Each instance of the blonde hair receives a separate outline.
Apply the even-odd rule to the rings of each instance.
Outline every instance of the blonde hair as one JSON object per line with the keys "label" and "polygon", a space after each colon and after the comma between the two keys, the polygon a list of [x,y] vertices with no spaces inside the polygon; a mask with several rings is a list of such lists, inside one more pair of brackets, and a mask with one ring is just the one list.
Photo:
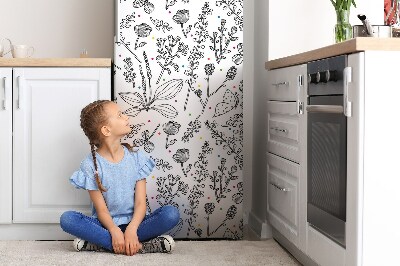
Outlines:
{"label": "blonde hair", "polygon": [[[99,148],[101,144],[101,137],[100,133],[101,131],[101,127],[106,123],[108,118],[104,108],[105,105],[113,101],[107,100],[98,100],[89,104],[82,109],[80,117],[80,125],[88,139],[91,147],[91,152],[94,165],[95,169],[95,179],[98,187],[101,192],[106,192],[107,190],[102,184],[98,172],[98,168],[96,158],[96,148]],[[127,143],[120,143],[132,151],[133,148]]]}

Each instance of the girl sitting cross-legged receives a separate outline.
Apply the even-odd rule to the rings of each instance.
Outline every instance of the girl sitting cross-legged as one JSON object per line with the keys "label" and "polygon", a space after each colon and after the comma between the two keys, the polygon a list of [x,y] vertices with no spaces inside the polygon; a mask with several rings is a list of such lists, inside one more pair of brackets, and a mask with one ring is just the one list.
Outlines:
{"label": "girl sitting cross-legged", "polygon": [[116,103],[106,100],[101,100],[91,103],[81,110],[81,126],[90,143],[91,153],[81,162],[80,169],[73,174],[70,181],[75,187],[88,190],[92,204],[92,216],[87,216],[81,213],[73,211],[67,211],[60,216],[60,227],[66,232],[77,237],[73,243],[75,250],[79,251],[88,250],[107,250],[119,254],[133,255],[137,253],[171,252],[175,245],[172,236],[162,235],[176,226],[179,220],[179,210],[172,206],[165,206],[161,207],[150,214],[146,214],[146,177],[150,175],[155,165],[154,161],[148,157],[141,151],[135,151],[127,144],[121,144],[121,139],[131,131],[127,116],[122,113]]}

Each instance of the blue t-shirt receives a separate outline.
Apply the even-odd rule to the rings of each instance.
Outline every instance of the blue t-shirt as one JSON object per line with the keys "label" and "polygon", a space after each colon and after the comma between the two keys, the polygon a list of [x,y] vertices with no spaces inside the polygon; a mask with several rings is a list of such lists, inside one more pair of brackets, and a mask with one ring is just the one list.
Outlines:
{"label": "blue t-shirt", "polygon": [[[134,209],[134,195],[136,182],[149,176],[155,166],[155,162],[141,151],[136,151],[130,152],[124,145],[124,157],[120,162],[116,163],[110,162],[97,153],[96,154],[98,172],[101,182],[107,191],[102,193],[113,221],[117,226],[123,224],[127,224],[132,220]],[[79,170],[75,172],[70,179],[71,184],[78,188],[89,190],[99,190],[95,178],[95,170],[92,156],[90,153],[81,163]],[[96,211],[92,203],[92,217],[98,218]]]}

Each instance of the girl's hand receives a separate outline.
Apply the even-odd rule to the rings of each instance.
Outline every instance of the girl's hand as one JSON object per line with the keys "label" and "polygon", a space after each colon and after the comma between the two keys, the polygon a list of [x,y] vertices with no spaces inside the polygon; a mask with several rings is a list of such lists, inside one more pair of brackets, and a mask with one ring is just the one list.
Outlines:
{"label": "girl's hand", "polygon": [[112,238],[112,244],[114,252],[114,253],[119,254],[124,254],[125,252],[125,247],[124,234],[119,227],[115,227],[110,231]]}
{"label": "girl's hand", "polygon": [[141,247],[137,234],[137,230],[135,228],[131,227],[128,226],[125,231],[125,245],[126,255],[127,255],[131,256],[136,254],[139,250]]}

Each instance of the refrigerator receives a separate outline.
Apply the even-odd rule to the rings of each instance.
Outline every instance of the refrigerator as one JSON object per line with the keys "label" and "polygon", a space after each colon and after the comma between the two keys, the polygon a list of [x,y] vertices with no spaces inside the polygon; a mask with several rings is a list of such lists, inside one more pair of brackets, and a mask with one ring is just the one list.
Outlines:
{"label": "refrigerator", "polygon": [[176,206],[180,211],[180,220],[178,225],[168,233],[177,238],[199,239],[203,238],[220,239],[241,239],[243,235],[243,77],[242,73],[243,57],[243,0],[220,0],[216,1],[182,0],[150,1],[116,0],[115,5],[116,16],[115,27],[113,73],[113,99],[129,117],[132,130],[124,141],[146,152],[156,163],[156,167],[147,179],[147,209],[151,212],[161,206],[168,205]]}

